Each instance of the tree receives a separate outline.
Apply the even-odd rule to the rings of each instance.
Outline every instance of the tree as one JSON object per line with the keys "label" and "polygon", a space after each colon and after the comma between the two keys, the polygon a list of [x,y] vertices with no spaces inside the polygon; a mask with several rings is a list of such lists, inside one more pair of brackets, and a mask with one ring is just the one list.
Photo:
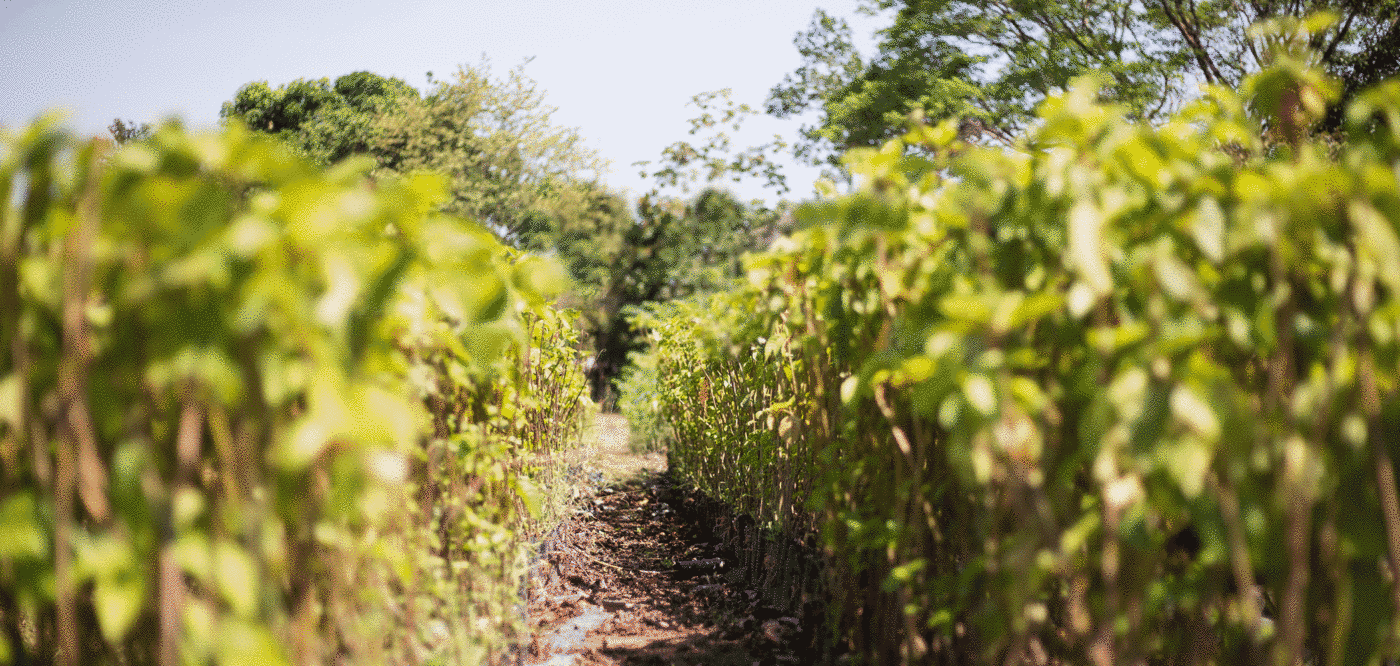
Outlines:
{"label": "tree", "polygon": [[[1150,121],[1162,118],[1193,96],[1198,83],[1237,87],[1247,73],[1263,68],[1269,53],[1247,29],[1256,22],[1330,11],[1338,18],[1332,28],[1310,34],[1311,45],[1320,55],[1319,66],[1344,82],[1340,109],[1362,87],[1400,72],[1400,0],[1088,0],[1070,3],[1046,0],[865,0],[864,12],[891,12],[894,21],[878,33],[877,53],[866,62],[853,47],[848,23],[818,10],[809,27],[794,39],[804,63],[771,91],[766,110],[777,117],[791,117],[815,108],[821,115],[817,123],[804,128],[800,150],[815,162],[834,161],[835,153],[854,146],[877,145],[900,131],[910,113],[917,111],[934,120],[963,116],[963,134],[1008,143],[1026,128],[1038,103],[1080,74],[1094,71],[1106,79],[1105,97],[1126,106],[1132,116]],[[1341,117],[1333,113],[1329,129],[1337,127]]]}
{"label": "tree", "polygon": [[[461,67],[450,79],[434,81],[424,94],[395,79],[361,71],[334,79],[300,79],[274,89],[263,80],[245,85],[223,109],[222,117],[241,120],[256,130],[277,135],[296,150],[327,163],[358,153],[375,159],[374,179],[393,179],[417,172],[436,172],[449,178],[449,196],[442,210],[477,222],[517,248],[555,254],[571,271],[576,286],[565,302],[581,311],[597,349],[614,349],[621,343],[607,329],[630,300],[609,297],[615,271],[628,269],[634,223],[630,204],[597,180],[603,164],[575,129],[556,126],[551,119],[554,109],[544,104],[544,94],[519,66],[500,79],[492,75],[488,62],[475,67]],[[595,386],[607,386],[612,376],[594,373]]]}
{"label": "tree", "polygon": [[728,289],[744,275],[740,257],[746,252],[765,247],[791,223],[785,208],[774,210],[743,202],[727,191],[708,188],[690,200],[662,196],[654,192],[640,199],[634,207],[622,196],[597,185],[587,190],[579,213],[562,218],[543,241],[568,269],[575,286],[563,303],[579,310],[596,356],[589,374],[594,399],[609,404],[614,381],[632,353],[645,345],[628,321],[631,308]]}
{"label": "tree", "polygon": [[147,123],[139,123],[129,120],[124,121],[116,117],[108,129],[115,143],[119,145],[149,138],[152,132],[152,127]]}
{"label": "tree", "polygon": [[654,170],[652,161],[635,162],[634,166],[642,167],[640,177],[654,179],[657,189],[679,187],[682,192],[689,192],[692,184],[703,183],[706,187],[723,180],[739,182],[746,177],[762,178],[764,187],[774,189],[780,196],[790,191],[786,178],[776,157],[786,151],[790,145],[778,134],[771,142],[733,152],[730,133],[739,131],[744,121],[759,112],[746,103],[736,103],[732,97],[732,89],[726,88],[694,95],[689,104],[699,109],[699,115],[689,120],[688,135],[698,139],[677,141],[664,148]]}
{"label": "tree", "polygon": [[401,79],[383,77],[364,70],[339,77],[332,84],[329,79],[299,79],[273,89],[265,80],[247,83],[237,91],[232,101],[224,103],[220,113],[221,119],[239,119],[253,129],[278,136],[298,152],[322,164],[334,163],[351,155],[369,152],[378,117],[419,96],[419,92]]}
{"label": "tree", "polygon": [[[770,209],[759,200],[744,202],[717,184],[754,176],[781,195],[788,191],[786,178],[775,156],[788,148],[780,136],[762,145],[734,150],[729,133],[758,111],[748,105],[733,101],[729,88],[694,95],[691,102],[700,113],[689,121],[688,138],[664,147],[657,162],[638,162],[642,177],[652,179],[657,186],[637,201],[635,216],[612,215],[608,225],[587,227],[582,235],[563,234],[557,247],[575,269],[574,276],[592,296],[583,311],[597,354],[590,376],[594,398],[609,406],[616,395],[614,384],[632,353],[642,350],[646,343],[630,322],[635,308],[727,290],[743,276],[742,254],[767,248],[779,234],[792,230],[792,219],[785,201]],[[687,197],[694,188],[700,192],[692,198]]]}
{"label": "tree", "polygon": [[590,375],[595,399],[607,403],[612,395],[612,383],[627,363],[629,354],[642,348],[644,343],[628,321],[631,308],[730,289],[743,275],[742,254],[767,247],[778,234],[790,229],[791,219],[785,208],[769,209],[752,203],[746,204],[727,191],[708,188],[689,201],[652,193],[638,201],[635,219],[614,209],[607,224],[589,228],[590,235],[565,235],[559,246],[578,281],[594,292],[583,311],[597,355]]}
{"label": "tree", "polygon": [[524,74],[523,65],[512,69],[504,79],[493,78],[488,62],[474,67],[461,67],[449,81],[435,81],[432,89],[423,94],[400,79],[359,71],[334,79],[299,79],[274,89],[262,80],[241,87],[232,101],[224,104],[221,117],[239,119],[253,129],[277,135],[297,151],[325,164],[358,154],[372,156],[376,162],[375,178],[393,177],[419,171],[439,172],[450,179],[450,196],[443,211],[475,220],[515,247],[544,250],[565,217],[582,214],[603,162],[574,129],[555,126],[550,119],[554,109],[544,104],[544,93]]}
{"label": "tree", "polygon": [[604,164],[595,151],[586,147],[577,129],[554,126],[551,117],[555,109],[544,104],[544,94],[523,71],[523,65],[512,68],[503,80],[494,79],[488,62],[475,67],[460,67],[451,81],[439,81],[435,89],[421,99],[412,99],[378,118],[372,150],[382,170],[401,173],[426,170],[442,173],[450,177],[452,192],[447,211],[476,219],[513,245],[540,249],[563,217],[581,214],[590,185],[598,180]]}

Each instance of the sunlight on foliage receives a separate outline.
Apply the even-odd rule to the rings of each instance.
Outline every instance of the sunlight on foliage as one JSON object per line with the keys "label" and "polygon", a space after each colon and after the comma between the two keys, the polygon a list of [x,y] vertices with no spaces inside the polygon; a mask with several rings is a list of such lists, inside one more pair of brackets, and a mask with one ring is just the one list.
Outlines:
{"label": "sunlight on foliage", "polygon": [[0,142],[0,409],[0,619],[5,637],[0,662],[82,663],[363,664],[477,663],[523,630],[514,611],[530,537],[559,514],[558,502],[538,488],[555,483],[562,470],[558,454],[576,443],[586,400],[573,317],[547,304],[564,287],[561,269],[547,260],[514,253],[477,225],[434,213],[447,192],[443,178],[426,174],[367,182],[368,161],[346,160],[327,170],[306,163],[277,142],[233,124],[217,134],[192,134],[170,123],[113,151],[101,141],[82,142],[43,118]]}
{"label": "sunlight on foliage", "polygon": [[873,663],[1313,663],[1373,663],[1400,655],[1400,513],[1394,471],[1400,414],[1400,95],[1393,81],[1357,95],[1347,113],[1347,140],[1338,147],[1310,134],[1339,89],[1292,36],[1324,29],[1314,21],[1261,27],[1279,37],[1269,68],[1245,80],[1240,92],[1211,86],[1203,99],[1157,125],[1129,121],[1123,107],[1099,101],[1099,80],[1084,78],[1042,103],[1027,135],[1007,150],[963,142],[955,121],[916,128],[882,148],[853,150],[846,159],[859,191],[801,206],[797,231],[747,262],[749,285],[698,309],[667,311],[646,322],[653,334],[660,413],[674,434],[669,455],[681,476],[768,526],[798,534],[818,529],[828,549],[833,638]]}

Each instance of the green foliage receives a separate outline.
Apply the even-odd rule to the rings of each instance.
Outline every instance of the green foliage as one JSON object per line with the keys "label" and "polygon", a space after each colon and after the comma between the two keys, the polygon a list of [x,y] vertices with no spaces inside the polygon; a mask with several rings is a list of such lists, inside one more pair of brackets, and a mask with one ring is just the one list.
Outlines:
{"label": "green foliage", "polygon": [[562,270],[541,258],[511,253],[486,231],[438,213],[447,183],[432,175],[367,182],[367,161],[348,160],[325,172],[236,123],[217,135],[192,135],[169,123],[144,140],[102,156],[102,142],[79,143],[48,119],[0,136],[0,355],[0,654],[6,662],[103,663],[480,663],[519,629],[513,610],[533,522],[557,512],[538,488],[553,481],[560,451],[575,441],[585,396],[570,317],[545,305],[563,287]]}
{"label": "green foliage", "polygon": [[[301,153],[325,163],[355,154],[373,157],[378,180],[431,172],[447,178],[449,194],[442,211],[473,219],[516,248],[555,253],[576,281],[568,303],[580,311],[597,355],[591,378],[595,398],[606,401],[629,351],[639,346],[622,310],[630,306],[728,287],[740,274],[739,253],[764,246],[780,225],[781,213],[742,203],[727,194],[706,189],[692,203],[652,194],[634,206],[595,180],[602,163],[574,129],[555,127],[543,94],[518,66],[499,79],[486,64],[463,68],[422,96],[401,82],[361,71],[335,80],[296,81],[273,90],[264,82],[248,83],[222,111],[225,118],[238,118],[256,130],[275,134]],[[728,157],[728,141],[722,133],[698,150],[684,142],[668,149],[656,178],[671,185],[688,180],[693,164],[705,163],[709,180],[759,171],[778,187],[783,178],[769,158],[773,145]],[[697,98],[703,114],[692,122],[692,134],[740,120],[753,109],[735,107],[724,93]]]}
{"label": "green foliage", "polygon": [[367,153],[374,143],[376,132],[375,120],[410,100],[419,98],[419,92],[398,78],[385,78],[369,72],[355,72],[337,78],[333,84],[326,78],[311,80],[299,79],[274,89],[265,81],[252,82],[239,88],[232,101],[224,103],[220,113],[221,119],[238,119],[254,130],[276,135],[302,155],[322,165],[339,161],[351,155]]}
{"label": "green foliage", "polygon": [[652,164],[649,160],[633,164],[642,167],[641,177],[653,179],[659,188],[680,187],[686,193],[693,183],[704,183],[707,189],[720,181],[740,182],[744,177],[753,176],[763,178],[764,186],[774,189],[780,196],[790,190],[775,156],[788,148],[788,143],[777,134],[769,143],[749,147],[732,155],[732,142],[729,132],[738,132],[746,120],[757,113],[749,104],[734,102],[731,96],[732,90],[727,88],[693,95],[690,105],[697,107],[701,114],[689,120],[688,135],[704,138],[703,142],[679,141],[663,149],[656,171],[650,171]]}
{"label": "green foliage", "polygon": [[[1360,89],[1400,73],[1400,3],[1388,1],[1316,0],[1290,3],[1159,0],[1136,2],[1117,0],[1065,3],[1042,0],[1020,0],[985,3],[956,0],[868,0],[862,9],[891,16],[893,22],[878,33],[878,52],[865,60],[854,49],[847,24],[820,11],[795,41],[804,63],[771,91],[766,109],[779,117],[791,117],[814,107],[822,113],[818,123],[805,129],[798,153],[835,162],[840,150],[858,146],[877,146],[901,133],[905,118],[916,112],[935,122],[958,116],[967,119],[961,129],[966,138],[984,137],[1009,146],[1030,125],[1041,100],[1066,90],[1073,77],[1092,73],[1104,78],[1103,96],[1122,105],[1132,117],[1158,123],[1195,96],[1197,83],[1236,88],[1248,74],[1267,67],[1269,48],[1247,30],[1251,24],[1332,11],[1338,20],[1328,29],[1311,32],[1306,42],[1318,55],[1317,67],[1342,80],[1343,100],[1351,100]],[[1341,121],[1339,104],[1325,129],[1337,129]]]}
{"label": "green foliage", "polygon": [[671,450],[677,442],[664,412],[665,400],[659,367],[663,359],[662,347],[658,343],[665,338],[662,332],[670,322],[692,320],[706,311],[695,303],[697,298],[649,303],[627,309],[624,315],[631,330],[645,332],[648,336],[645,347],[632,351],[619,377],[617,406],[620,413],[626,417],[630,431],[630,449],[637,454]]}
{"label": "green foliage", "polygon": [[658,400],[673,432],[672,464],[697,486],[774,527],[821,530],[832,557],[833,625],[869,663],[1304,663],[1372,663],[1399,655],[1400,501],[1394,474],[1400,411],[1400,85],[1393,81],[1357,94],[1344,115],[1349,138],[1340,148],[1307,137],[1345,87],[1309,66],[1320,61],[1294,40],[1298,24],[1264,28],[1276,47],[1263,71],[1244,80],[1242,94],[1217,85],[1176,114],[1149,125],[1115,87],[1084,78],[1041,103],[1027,138],[1004,150],[963,141],[956,119],[919,127],[880,148],[853,150],[845,159],[860,191],[800,207],[798,231],[748,263],[749,285],[699,311],[666,313],[649,323],[657,344]]}
{"label": "green foliage", "polygon": [[635,453],[648,453],[668,450],[674,444],[674,438],[670,431],[670,427],[662,415],[655,354],[635,353],[629,359],[629,363],[623,370],[618,382],[618,410],[627,420],[630,432],[629,449]]}
{"label": "green foliage", "polygon": [[117,145],[149,138],[154,129],[147,123],[137,123],[133,121],[124,121],[117,117],[107,129]]}
{"label": "green foliage", "polygon": [[478,220],[513,246],[545,248],[550,234],[586,209],[586,198],[597,189],[595,183],[602,164],[594,151],[585,147],[577,130],[553,126],[551,118],[554,109],[544,104],[544,95],[520,67],[512,68],[502,81],[494,78],[487,62],[477,67],[460,67],[451,81],[442,81],[422,99],[412,99],[377,120],[378,133],[372,149],[382,171],[404,174],[426,171],[443,174],[449,179],[450,195],[445,211]]}
{"label": "green foliage", "polygon": [[570,259],[571,267],[584,267],[589,273],[574,273],[580,283],[594,291],[589,303],[581,306],[598,353],[592,371],[595,399],[611,405],[616,396],[612,383],[627,362],[628,354],[642,347],[638,332],[628,321],[628,309],[725,290],[733,286],[742,275],[741,254],[767,245],[791,219],[785,212],[742,203],[726,191],[707,189],[690,201],[647,195],[638,204],[635,219],[623,215],[614,204],[600,211],[600,224],[591,228],[592,236],[564,236],[559,252]]}
{"label": "green foliage", "polygon": [[442,206],[447,213],[477,220],[512,245],[543,250],[561,227],[586,214],[590,199],[600,190],[595,181],[602,164],[574,129],[555,127],[543,94],[518,66],[501,81],[493,76],[488,62],[475,67],[461,67],[450,81],[440,81],[424,95],[398,78],[385,78],[369,72],[356,72],[335,79],[297,80],[275,89],[260,80],[243,86],[221,112],[223,118],[240,120],[253,129],[278,136],[303,155],[325,165],[356,154],[374,157],[377,177],[429,172],[447,176],[450,194]]}
{"label": "green foliage", "polygon": [[374,158],[376,179],[391,179],[413,174],[435,173],[447,178],[449,196],[441,205],[444,212],[473,219],[512,246],[535,251],[554,251],[575,279],[576,289],[567,299],[584,314],[593,346],[618,362],[595,367],[593,382],[600,397],[625,357],[629,337],[618,329],[620,308],[627,302],[609,294],[617,272],[630,270],[627,257],[634,256],[631,205],[596,181],[602,165],[595,152],[585,147],[577,130],[554,126],[542,91],[516,66],[501,80],[484,64],[460,68],[450,80],[440,81],[424,96],[400,81],[362,72],[341,76],[333,86],[325,79],[294,82],[273,91],[265,82],[248,83],[224,109],[223,117],[240,119],[254,129],[277,135],[300,152],[324,163],[359,154]]}

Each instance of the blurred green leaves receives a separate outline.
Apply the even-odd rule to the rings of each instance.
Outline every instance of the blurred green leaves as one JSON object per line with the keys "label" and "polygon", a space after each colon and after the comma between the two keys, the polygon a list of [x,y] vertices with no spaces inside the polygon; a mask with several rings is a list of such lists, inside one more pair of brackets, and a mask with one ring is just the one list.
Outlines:
{"label": "blurred green leaves", "polygon": [[[513,619],[474,625],[455,645],[406,646],[413,633],[396,625],[405,608],[434,615],[492,614],[513,602],[524,533],[559,509],[534,479],[553,480],[560,463],[539,458],[575,444],[584,408],[582,370],[570,318],[551,304],[567,283],[554,260],[513,252],[483,228],[441,214],[449,179],[428,173],[369,181],[372,161],[349,159],[327,170],[296,156],[285,144],[232,124],[215,134],[192,134],[171,122],[108,153],[100,142],[80,142],[43,118],[0,142],[0,193],[0,274],[0,571],[0,622],[5,626],[7,662],[61,654],[65,663],[153,662],[167,655],[192,663],[320,663],[331,655],[363,663],[397,663],[419,650],[471,655],[498,646],[514,629]],[[338,80],[334,95],[323,85],[295,85],[266,114],[289,131],[327,108],[376,110],[395,82],[355,75]],[[463,445],[447,466],[441,448],[451,440]]]}

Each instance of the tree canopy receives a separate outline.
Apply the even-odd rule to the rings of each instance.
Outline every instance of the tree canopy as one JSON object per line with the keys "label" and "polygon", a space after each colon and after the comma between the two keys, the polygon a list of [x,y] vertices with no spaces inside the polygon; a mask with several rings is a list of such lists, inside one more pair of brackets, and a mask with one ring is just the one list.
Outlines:
{"label": "tree canopy", "polygon": [[544,104],[544,94],[519,66],[512,68],[502,80],[494,77],[487,63],[476,67],[460,67],[450,80],[436,82],[436,87],[421,98],[413,98],[379,116],[371,149],[382,172],[434,171],[450,177],[451,195],[447,211],[475,219],[515,246],[538,248],[548,247],[547,238],[564,218],[583,214],[589,192],[596,189],[605,163],[584,141],[578,130],[553,124],[554,108]]}
{"label": "tree canopy", "polygon": [[120,145],[149,138],[153,131],[151,124],[115,118],[107,129],[114,142]]}
{"label": "tree canopy", "polygon": [[332,83],[328,78],[301,79],[273,88],[265,81],[250,82],[239,89],[232,100],[223,104],[220,114],[223,119],[238,119],[253,129],[275,135],[304,156],[323,164],[335,162],[353,154],[367,153],[372,145],[376,119],[410,99],[419,99],[419,92],[401,79],[360,71],[339,77]]}
{"label": "tree canopy", "polygon": [[476,220],[513,246],[540,249],[550,246],[548,239],[564,217],[582,214],[604,163],[573,128],[558,127],[550,119],[554,109],[544,104],[544,94],[519,66],[498,80],[486,62],[474,67],[460,67],[450,79],[434,81],[431,89],[422,93],[400,79],[359,71],[334,79],[299,79],[273,89],[265,80],[240,87],[233,100],[224,104],[221,116],[239,120],[256,130],[277,135],[297,151],[325,164],[358,154],[374,157],[378,178],[429,170],[449,177],[451,192],[444,211]]}
{"label": "tree canopy", "polygon": [[[879,144],[903,130],[905,117],[918,110],[932,120],[963,116],[963,134],[1008,142],[1026,128],[1039,101],[1065,88],[1074,76],[1093,71],[1105,77],[1105,97],[1126,106],[1132,116],[1150,121],[1165,117],[1194,95],[1199,82],[1236,88],[1247,73],[1262,69],[1269,53],[1249,27],[1257,22],[1329,12],[1336,19],[1332,26],[1309,35],[1320,68],[1344,82],[1339,108],[1364,87],[1400,72],[1400,0],[1087,0],[1069,3],[1047,0],[864,0],[864,12],[892,15],[892,23],[877,33],[877,52],[867,60],[854,47],[848,22],[819,10],[794,41],[804,61],[771,91],[766,108],[771,115],[790,118],[814,108],[821,115],[816,124],[804,128],[799,152],[818,163],[849,147]],[[1335,128],[1341,119],[1333,112],[1330,127]]]}
{"label": "tree canopy", "polygon": [[779,234],[790,229],[790,218],[783,209],[775,210],[743,202],[727,191],[707,187],[690,200],[651,193],[638,201],[634,215],[615,194],[595,198],[590,215],[578,218],[579,226],[564,229],[557,238],[558,250],[585,296],[580,305],[597,354],[591,375],[595,399],[607,400],[612,381],[628,362],[628,355],[645,345],[628,320],[631,308],[730,289],[743,274],[740,257],[746,252],[764,248]]}

